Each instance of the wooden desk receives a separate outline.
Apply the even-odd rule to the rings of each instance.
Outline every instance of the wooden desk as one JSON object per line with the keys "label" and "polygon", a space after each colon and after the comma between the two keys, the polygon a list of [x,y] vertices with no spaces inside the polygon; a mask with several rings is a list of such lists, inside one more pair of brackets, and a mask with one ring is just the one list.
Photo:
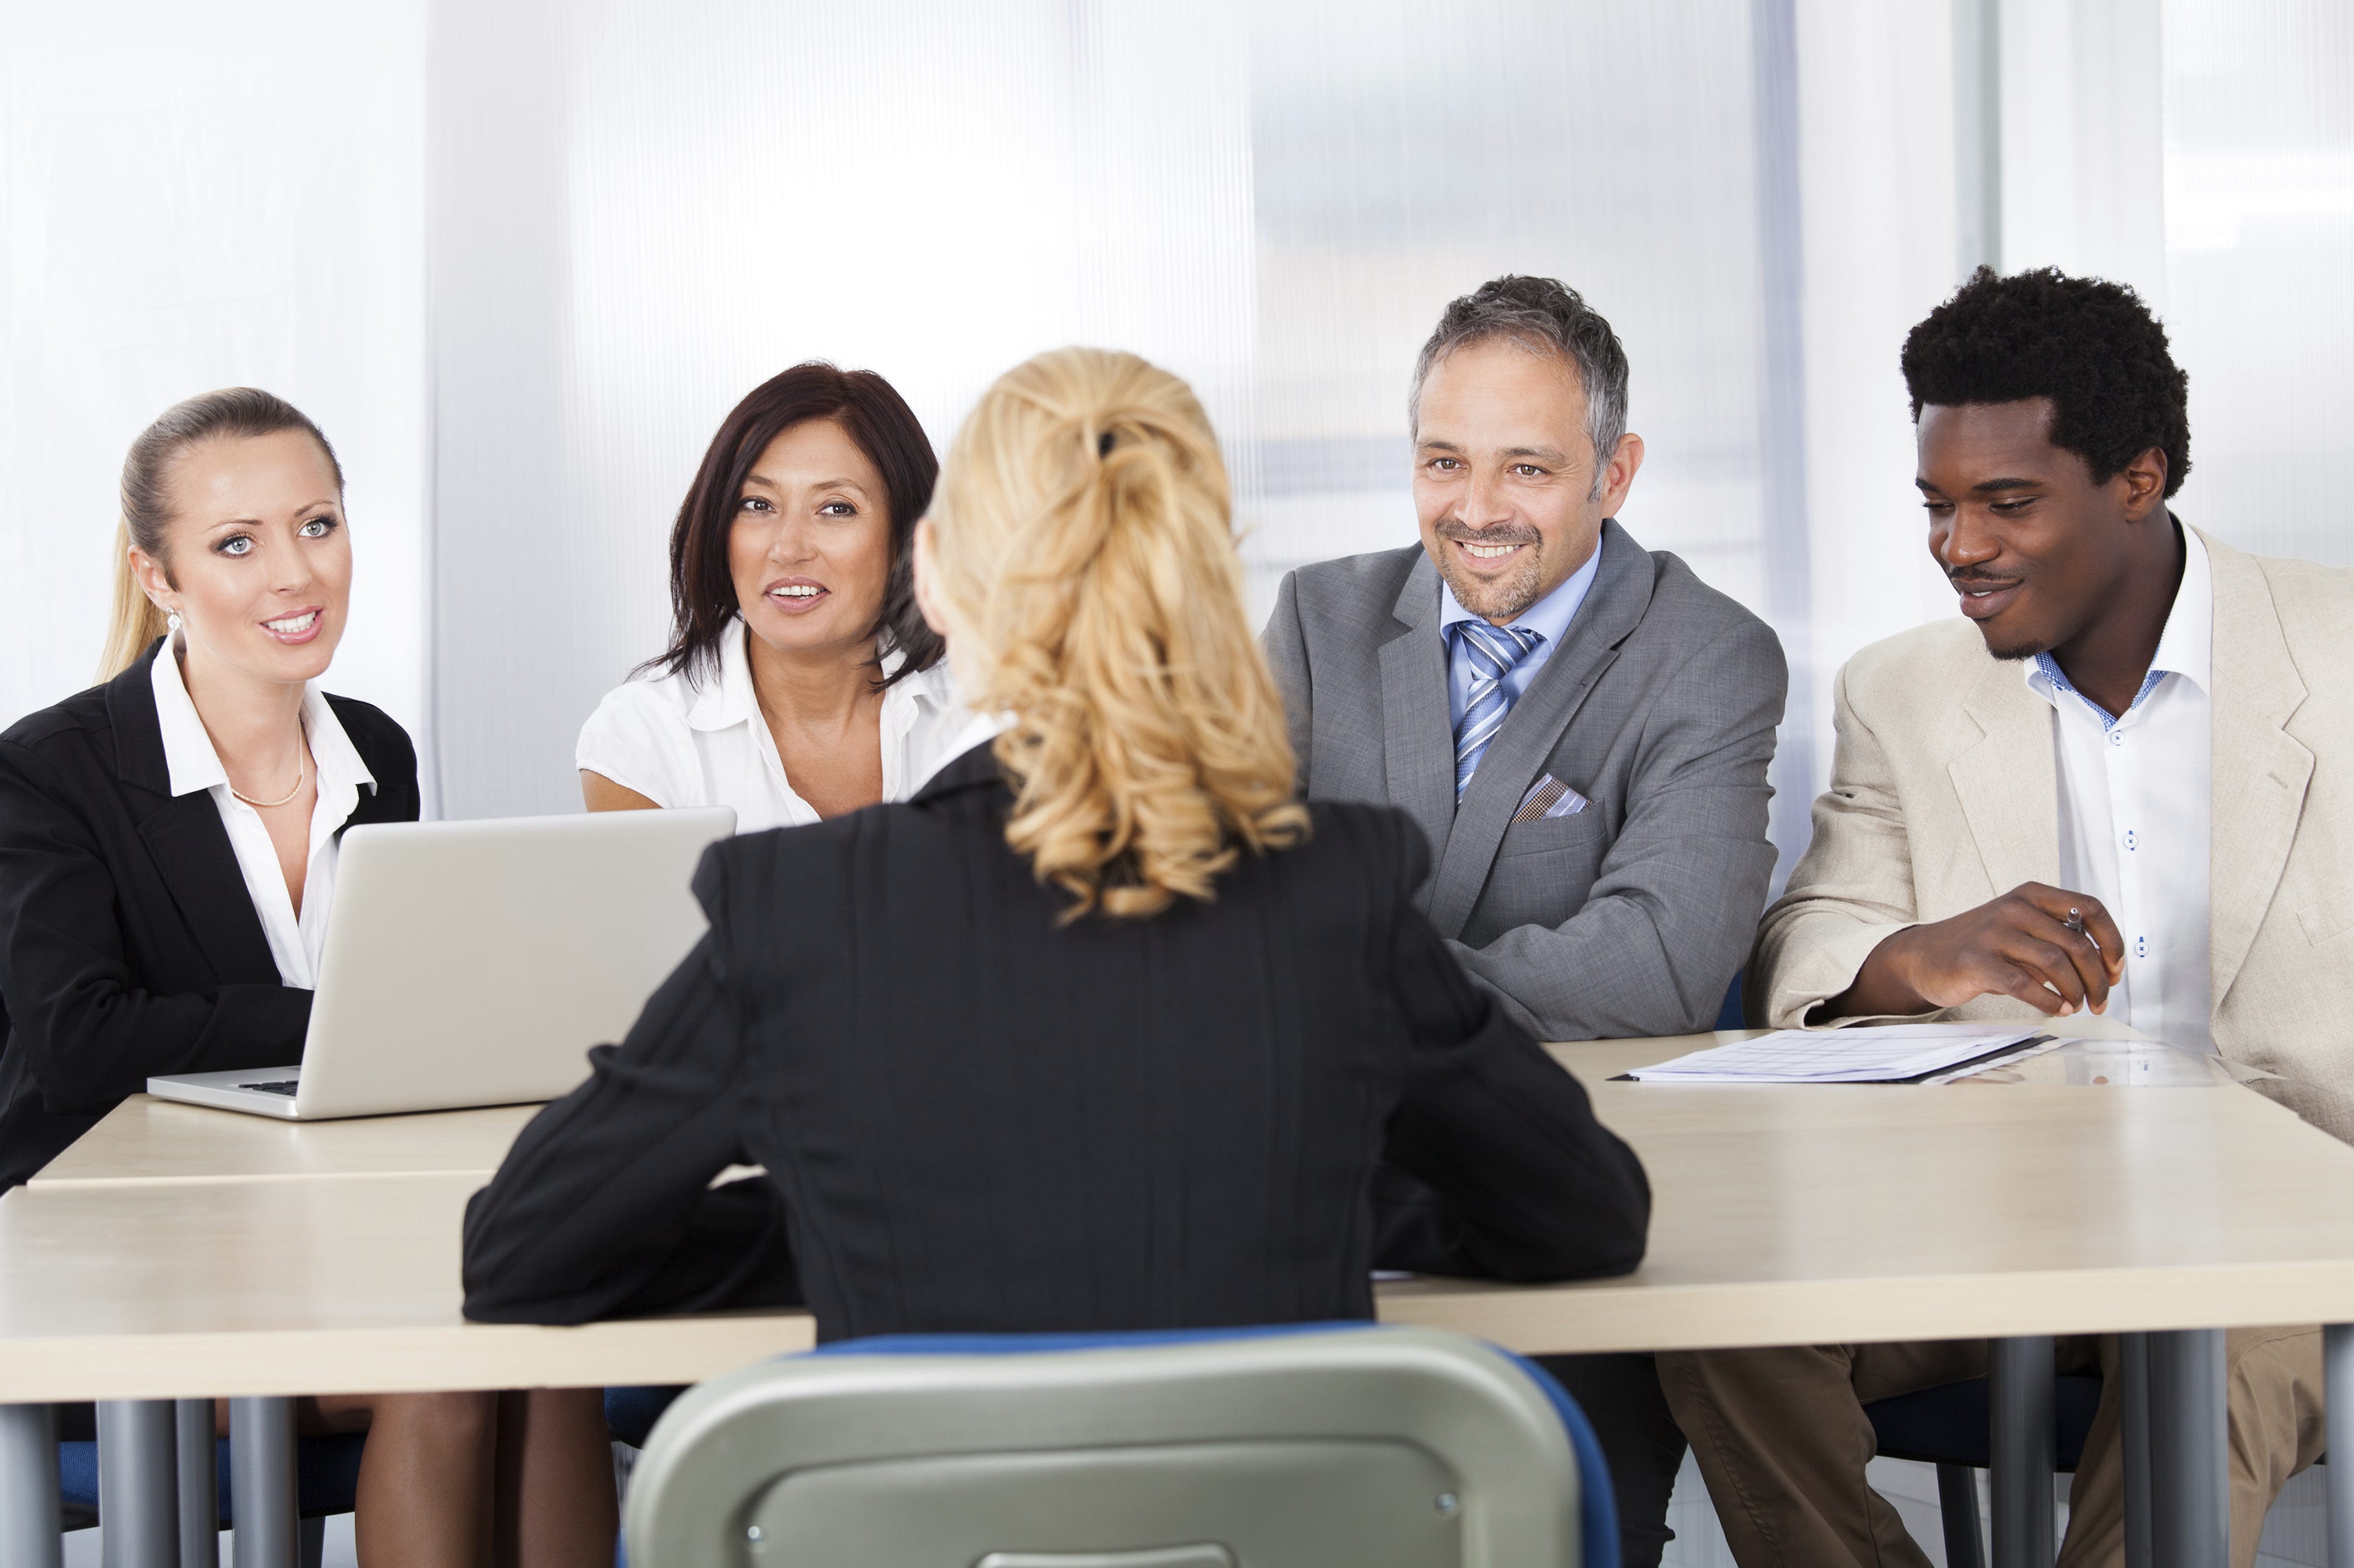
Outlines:
{"label": "wooden desk", "polygon": [[472,1324],[461,1319],[460,1229],[465,1201],[485,1180],[474,1173],[108,1183],[52,1183],[27,1187],[0,1201],[0,1402],[415,1391],[436,1389],[684,1383],[811,1344],[814,1334],[805,1312],[729,1314],[564,1328]]}
{"label": "wooden desk", "polygon": [[[1600,1116],[1644,1158],[1656,1201],[1645,1266],[1624,1278],[1537,1287],[1425,1278],[1381,1287],[1384,1317],[1470,1332],[1530,1353],[2197,1328],[2354,1319],[2354,1150],[2235,1086],[2125,1092],[2064,1086],[2059,1059],[2029,1064],[2044,1081],[1941,1088],[1668,1085],[1611,1082],[1617,1073],[1708,1043],[1700,1037],[1553,1046],[1588,1086]],[[463,1205],[534,1107],[296,1125],[134,1097],[0,1207],[0,1401],[469,1386],[499,1357],[511,1384],[683,1380],[808,1341],[799,1314],[720,1330],[685,1319],[557,1330],[490,1329],[459,1319],[458,1233]],[[377,1365],[366,1348],[397,1331],[407,1347],[399,1366]],[[249,1333],[273,1337],[268,1365],[237,1345]],[[606,1363],[606,1348],[627,1344],[628,1372]],[[535,1336],[595,1351],[524,1348]],[[635,1348],[639,1340],[678,1344],[675,1358]],[[183,1336],[218,1343],[218,1360]]]}
{"label": "wooden desk", "polygon": [[495,1170],[522,1128],[542,1107],[535,1105],[308,1122],[299,1122],[172,1102],[142,1094],[129,1097],[31,1180],[35,1188],[65,1182],[260,1179],[307,1176],[467,1173],[485,1177]]}
{"label": "wooden desk", "polygon": [[1422,1279],[1384,1287],[1384,1317],[1475,1333],[1527,1352],[1663,1349],[2226,1327],[2340,1320],[2354,1313],[2354,1151],[2252,1091],[2231,1085],[2154,1089],[2069,1086],[2070,1058],[2048,1056],[2022,1065],[2029,1082],[1946,1086],[1674,1085],[1612,1082],[1617,1075],[1709,1043],[1700,1037],[1553,1046],[1588,1087],[1601,1119],[1638,1149],[1651,1180],[1655,1201],[1648,1257],[1638,1272],[1617,1279],[1536,1287]]}
{"label": "wooden desk", "polygon": [[[2130,1091],[2067,1083],[2066,1059],[2028,1064],[2020,1082],[1942,1087],[1651,1086],[1611,1081],[1620,1071],[1707,1044],[1705,1037],[1554,1047],[1592,1090],[1599,1115],[1638,1148],[1655,1187],[1651,1252],[1641,1271],[1622,1279],[1534,1288],[1426,1279],[1382,1287],[1383,1318],[1456,1329],[1532,1353],[2354,1321],[2354,1152],[2250,1091],[2228,1085]],[[549,1329],[466,1324],[459,1318],[459,1222],[464,1205],[529,1109],[298,1126],[143,1100],[124,1106],[27,1187],[0,1199],[0,1403],[690,1381],[811,1342],[807,1315],[784,1311]]]}

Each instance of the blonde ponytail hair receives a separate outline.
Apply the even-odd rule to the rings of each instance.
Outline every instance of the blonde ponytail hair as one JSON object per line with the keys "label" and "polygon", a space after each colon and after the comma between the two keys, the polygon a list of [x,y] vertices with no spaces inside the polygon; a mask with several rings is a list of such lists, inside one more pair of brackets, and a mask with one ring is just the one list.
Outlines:
{"label": "blonde ponytail hair", "polygon": [[165,613],[149,599],[129,560],[133,540],[128,522],[118,519],[110,628],[97,673],[101,683],[128,669],[167,628]]}
{"label": "blonde ponytail hair", "polygon": [[97,676],[102,683],[129,669],[166,630],[166,616],[148,598],[129,559],[134,545],[170,573],[164,536],[170,520],[169,471],[175,461],[190,448],[208,440],[260,437],[292,429],[308,433],[326,457],[340,495],[344,473],[332,446],[315,424],[292,405],[263,389],[232,387],[192,397],[165,410],[132,443],[120,478],[120,504],[111,625]]}
{"label": "blonde ponytail hair", "polygon": [[1205,901],[1245,848],[1256,854],[1294,844],[1308,832],[1279,696],[1246,615],[1225,468],[1205,415],[1183,381],[1130,354],[1072,347],[1040,355],[1000,377],[968,418],[946,462],[930,513],[939,589],[977,647],[960,651],[959,669],[982,686],[963,695],[973,707],[1013,716],[994,750],[1017,799],[1006,827],[1007,842],[1076,901],[1066,920],[1098,909],[1109,917],[1149,917],[1181,896]]}

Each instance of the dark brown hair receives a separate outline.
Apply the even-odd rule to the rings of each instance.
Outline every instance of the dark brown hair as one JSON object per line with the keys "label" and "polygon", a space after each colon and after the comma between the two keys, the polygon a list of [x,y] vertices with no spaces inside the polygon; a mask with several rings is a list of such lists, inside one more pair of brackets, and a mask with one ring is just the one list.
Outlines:
{"label": "dark brown hair", "polygon": [[167,486],[172,464],[190,448],[213,440],[256,438],[297,429],[316,440],[342,491],[345,478],[331,444],[313,421],[286,400],[254,387],[229,387],[189,397],[164,412],[132,443],[122,472],[116,565],[111,622],[100,669],[101,681],[127,670],[165,630],[165,617],[146,596],[130,563],[129,553],[133,545],[170,570],[163,542],[170,516]]}
{"label": "dark brown hair", "polygon": [[694,675],[717,668],[720,639],[740,609],[728,561],[729,538],[745,482],[754,464],[778,435],[794,426],[818,419],[835,419],[875,466],[885,486],[892,564],[883,603],[874,629],[877,658],[896,648],[905,658],[896,673],[875,682],[878,688],[938,663],[945,643],[924,621],[914,599],[913,529],[929,506],[939,464],[918,419],[890,383],[872,371],[843,371],[828,362],[812,361],[795,366],[754,389],[730,412],[710,443],[675,522],[669,548],[673,621],[671,646],[641,669]]}

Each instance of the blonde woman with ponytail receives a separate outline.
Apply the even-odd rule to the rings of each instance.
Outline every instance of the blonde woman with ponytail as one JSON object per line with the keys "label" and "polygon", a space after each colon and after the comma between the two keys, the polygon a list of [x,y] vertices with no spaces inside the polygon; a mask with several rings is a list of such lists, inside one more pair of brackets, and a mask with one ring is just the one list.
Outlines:
{"label": "blonde woman with ponytail", "polygon": [[[696,881],[713,928],[618,1048],[597,1052],[591,1081],[535,1119],[467,1217],[467,1311],[490,1319],[567,1322],[642,1311],[807,1300],[822,1340],[896,1331],[1094,1330],[1370,1318],[1375,1264],[1539,1280],[1623,1272],[1641,1257],[1649,1197],[1633,1154],[1596,1123],[1580,1086],[1466,979],[1415,905],[1429,856],[1416,829],[1388,807],[1297,802],[1282,711],[1244,607],[1225,466],[1204,411],[1182,381],[1129,354],[1067,348],[1017,366],[983,395],[955,443],[916,544],[917,598],[978,713],[968,747],[909,800],[714,845]],[[767,1175],[711,1189],[722,1169],[755,1161]]]}
{"label": "blonde woman with ponytail", "polygon": [[1294,845],[1309,832],[1309,812],[1294,800],[1294,768],[1279,698],[1246,616],[1224,461],[1202,411],[1183,382],[1132,355],[1074,350],[1036,359],[1009,374],[970,418],[959,440],[930,519],[918,528],[919,599],[928,618],[951,628],[951,659],[973,708],[1011,716],[993,750],[1016,799],[1005,837],[1044,880],[1071,894],[1066,921],[1097,908],[1117,918],[1156,916],[1179,897],[1209,901],[1215,878],[1245,856]]}
{"label": "blonde woman with ponytail", "polygon": [[[0,1190],[27,1179],[152,1075],[275,1067],[301,1058],[345,827],[416,820],[419,800],[415,752],[403,728],[376,707],[319,688],[345,632],[354,567],[340,464],[320,429],[289,403],[258,388],[233,387],[190,398],[164,412],[132,445],[122,473],[112,619],[97,686],[18,722],[0,740]],[[356,1548],[364,1568],[473,1568],[498,1561],[557,1568],[610,1562],[616,1509],[599,1398],[594,1391],[334,1395],[296,1403],[302,1429],[367,1433],[357,1484]],[[65,1430],[87,1429],[90,1407],[66,1407]]]}

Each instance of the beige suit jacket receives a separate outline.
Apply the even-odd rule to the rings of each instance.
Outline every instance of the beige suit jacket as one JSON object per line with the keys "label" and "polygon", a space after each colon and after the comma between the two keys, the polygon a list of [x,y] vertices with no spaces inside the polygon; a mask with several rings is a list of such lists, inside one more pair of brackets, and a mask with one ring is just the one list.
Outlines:
{"label": "beige suit jacket", "polygon": [[[2213,1041],[2225,1058],[2275,1075],[2257,1085],[2327,1131],[2354,1142],[2354,570],[2242,554],[2201,534],[2211,554],[2214,590],[2210,942]],[[1861,651],[1841,670],[1835,686],[1836,746],[1830,787],[1813,807],[1813,837],[1783,896],[1766,912],[1751,973],[1773,1026],[1797,1027],[1809,1009],[1845,991],[1876,945],[1903,927],[1950,917],[2028,881],[2059,884],[2058,797],[2052,707],[2027,687],[2020,664],[1992,659],[1974,624],[1960,619],[1918,628]],[[1942,1016],[1997,1020],[2033,1015],[2009,997],[1984,997]]]}

